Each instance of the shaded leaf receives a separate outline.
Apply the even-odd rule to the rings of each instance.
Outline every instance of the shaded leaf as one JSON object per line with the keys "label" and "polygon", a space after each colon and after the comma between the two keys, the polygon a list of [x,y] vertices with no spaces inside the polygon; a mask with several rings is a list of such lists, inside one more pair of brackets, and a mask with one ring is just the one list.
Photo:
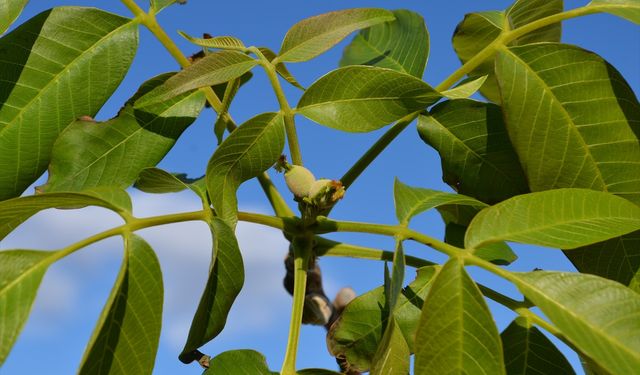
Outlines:
{"label": "shaded leaf", "polygon": [[107,208],[122,214],[130,213],[131,207],[131,203],[127,193],[119,189],[105,188],[98,188],[82,192],[74,193],[52,193],[14,198],[0,202],[0,240],[2,239],[30,217],[43,210],[51,208],[80,208],[91,205]]}
{"label": "shaded leaf", "polygon": [[[331,327],[328,333],[327,340],[328,349],[333,356],[344,358],[353,370],[362,371],[368,371],[382,338],[384,329],[388,320],[388,312],[385,308],[384,288],[381,286],[358,297],[349,303],[338,319]],[[413,351],[415,331],[420,315],[423,302],[431,285],[432,277],[439,271],[439,266],[428,266],[419,269],[415,280],[406,287],[399,296],[394,313],[396,321],[411,351]]]}
{"label": "shaded leaf", "polygon": [[[532,191],[566,187],[578,187],[609,191],[640,204],[640,145],[636,134],[640,132],[640,106],[632,90],[617,71],[597,55],[574,46],[559,44],[538,44],[501,50],[496,59],[496,72],[503,96],[503,106],[508,132],[523,167]],[[528,87],[526,92],[514,88]],[[522,101],[526,94],[526,106]]]}
{"label": "shaded leaf", "polygon": [[241,76],[250,70],[257,64],[258,61],[243,53],[235,51],[226,51],[222,50],[208,54],[172,77],[158,87],[142,97],[135,104],[135,108],[145,107],[160,102],[166,101],[186,92],[200,88],[220,84]]}
{"label": "shaded leaf", "polygon": [[0,61],[4,61],[0,73],[0,200],[18,196],[45,171],[53,144],[60,132],[77,118],[84,115],[94,116],[117,87],[129,68],[137,47],[137,22],[93,8],[69,7],[59,7],[39,14],[0,39]]}
{"label": "shaded leaf", "polygon": [[6,0],[1,2],[0,3],[0,35],[4,33],[18,17],[28,2],[28,0]]}
{"label": "shaded leaf", "polygon": [[122,374],[126,373],[151,374],[153,369],[160,336],[162,322],[163,290],[162,274],[158,260],[152,248],[141,238],[131,234],[125,241],[125,253],[122,265],[117,279],[87,347],[78,374]]}
{"label": "shaded leaf", "polygon": [[246,375],[271,375],[276,373],[270,371],[266,362],[266,358],[260,353],[256,351],[247,349],[233,350],[224,352],[214,357],[210,363],[210,367],[202,375],[218,375],[223,374]]}
{"label": "shaded leaf", "polygon": [[563,375],[573,375],[575,372],[568,361],[556,346],[541,332],[522,318],[516,318],[501,334],[506,370],[508,375],[546,374]]}
{"label": "shaded leaf", "polygon": [[190,328],[186,344],[182,352],[181,357],[189,354],[217,336],[223,329],[230,309],[244,283],[244,268],[242,258],[234,232],[223,220],[214,217],[210,223],[213,239],[213,247],[211,264],[209,272],[209,277]]}
{"label": "shaded leaf", "polygon": [[429,189],[413,187],[402,183],[396,178],[394,182],[394,198],[397,218],[401,224],[406,224],[415,216],[423,212],[437,207],[449,205],[464,205],[473,207],[478,210],[487,207],[487,205],[473,198],[458,194],[448,193]]}
{"label": "shaded leaf", "polygon": [[503,123],[502,112],[499,106],[465,99],[445,101],[433,107],[428,116],[418,116],[418,131],[421,138],[439,152],[442,162],[443,180],[459,193],[471,196],[489,204],[493,204],[516,195],[529,192],[527,182]]}
{"label": "shaded leaf", "polygon": [[391,278],[389,284],[388,293],[386,293],[386,305],[389,311],[394,311],[399,297],[403,289],[406,263],[402,242],[402,241],[396,239],[396,248],[394,254]]}
{"label": "shaded leaf", "polygon": [[208,192],[217,215],[234,228],[237,221],[237,204],[236,191],[243,182],[256,176],[274,165],[284,148],[284,125],[282,116],[274,113],[267,113],[256,116],[244,123],[223,142],[214,153],[208,164],[206,176],[206,181]]}
{"label": "shaded leaf", "polygon": [[187,0],[150,0],[151,9],[156,13],[160,12],[160,11],[169,6],[175,3],[180,4],[185,4]]}
{"label": "shaded leaf", "polygon": [[319,55],[332,47],[354,31],[394,19],[393,13],[387,10],[372,8],[359,8],[335,11],[304,19],[291,27],[285,36],[278,57],[278,61],[287,62],[300,62],[309,60]]}
{"label": "shaded leaf", "polygon": [[203,177],[196,179],[189,179],[186,174],[180,173],[181,174],[170,173],[161,169],[153,167],[155,168],[147,168],[142,170],[139,175],[134,186],[138,189],[144,192],[158,194],[179,192],[188,189],[192,189],[194,184],[200,184],[201,180],[203,183]]}
{"label": "shaded leaf", "polygon": [[[473,249],[473,254],[484,260],[500,265],[508,265],[515,261],[518,257],[508,245],[504,242],[498,242],[494,243],[488,244],[477,249]],[[467,230],[467,226],[460,225],[453,222],[446,222],[445,231],[445,242],[457,247],[464,248],[464,238]]]}
{"label": "shaded leaf", "polygon": [[[277,63],[275,67],[276,67],[276,72],[283,78],[288,82],[294,86],[302,90],[306,90],[295,78],[289,71],[284,63]],[[270,61],[273,61],[277,56],[273,51],[268,48],[264,47],[259,47],[259,49],[264,56]]]}
{"label": "shaded leaf", "polygon": [[182,31],[178,31],[179,34],[190,42],[196,45],[207,48],[223,49],[238,50],[243,51],[247,49],[241,40],[232,36],[219,36],[207,38],[198,38],[192,37]]}
{"label": "shaded leaf", "polygon": [[472,374],[478,373],[487,374],[505,374],[500,338],[491,314],[478,287],[465,271],[463,265],[458,259],[452,258],[444,266],[434,279],[430,290],[424,303],[415,341],[415,372],[421,374],[463,373]]}
{"label": "shaded leaf", "polygon": [[477,248],[496,241],[511,241],[550,247],[569,249],[596,243],[640,229],[640,208],[626,200],[608,193],[584,189],[555,189],[547,191],[527,194],[514,197],[480,212],[472,221],[466,234],[465,241],[466,248]]}
{"label": "shaded leaf", "polygon": [[27,319],[36,296],[38,288],[47,269],[57,258],[57,252],[28,250],[6,250],[0,252],[0,311],[3,317],[0,321],[0,366],[5,361]]}
{"label": "shaded leaf", "polygon": [[566,251],[565,254],[580,271],[580,272],[593,274],[617,281],[628,286],[640,294],[640,285],[634,283],[634,279],[638,278],[640,267],[640,231],[636,231],[626,235],[584,247]]}
{"label": "shaded leaf", "polygon": [[621,17],[637,24],[640,24],[640,1],[636,0],[592,0],[589,4],[590,7],[600,12],[606,12]]}
{"label": "shaded leaf", "polygon": [[[467,14],[462,22],[457,26],[453,36],[453,46],[462,63],[466,63],[503,33],[509,31],[504,29],[504,25],[509,25],[510,29],[518,28],[539,19],[561,12],[563,8],[563,0],[516,0],[514,4],[505,11],[490,11]],[[489,76],[480,90],[482,94],[490,100],[496,102],[500,102],[500,96],[494,74],[494,58],[490,57],[468,74],[472,77]],[[560,42],[561,30],[561,23],[556,23],[530,32],[511,42],[510,45],[517,45],[540,42]]]}
{"label": "shaded leaf", "polygon": [[514,274],[514,281],[522,293],[537,306],[563,334],[569,341],[605,370],[614,374],[632,374],[640,367],[640,295],[618,283],[597,276],[574,273],[538,271],[534,272]]}
{"label": "shaded leaf", "polygon": [[465,99],[471,96],[477,92],[484,83],[488,77],[487,75],[474,78],[468,78],[462,81],[455,87],[451,89],[442,92],[443,96],[444,96],[450,99]]}
{"label": "shaded leaf", "polygon": [[429,54],[429,35],[422,16],[409,10],[393,10],[395,19],[360,31],[345,49],[339,66],[358,65],[369,65],[392,69],[421,78],[425,69]]}
{"label": "shaded leaf", "polygon": [[341,373],[329,370],[323,369],[312,368],[310,369],[306,369],[297,371],[297,375],[340,375]]}
{"label": "shaded leaf", "polygon": [[410,360],[410,351],[403,334],[393,316],[389,318],[388,324],[377,351],[372,361],[372,367],[370,373],[374,375],[401,374],[409,374]]}
{"label": "shaded leaf", "polygon": [[297,108],[297,112],[320,124],[340,130],[352,132],[365,132],[375,130],[414,112],[419,111],[436,102],[442,96],[423,81],[412,76],[384,68],[361,66],[347,66],[333,71],[320,78],[309,87],[299,101]]}
{"label": "shaded leaf", "polygon": [[250,80],[253,75],[251,72],[246,72],[241,76],[221,85],[217,85],[212,87],[214,91],[219,98],[222,98],[222,104],[217,117],[214,127],[214,131],[219,145],[223,140],[225,130],[235,128],[235,124],[228,113],[232,102],[241,86]]}
{"label": "shaded leaf", "polygon": [[[126,188],[134,182],[142,169],[155,166],[168,153],[184,130],[196,119],[204,105],[204,94],[198,91],[182,95],[156,105],[136,110],[128,103],[120,112],[117,117],[103,123],[96,123],[92,121],[76,121],[63,131],[53,148],[47,183],[39,188],[43,192],[66,191],[76,191],[99,186],[112,186]],[[129,102],[160,85],[172,74],[163,74],[143,84],[140,90]]]}

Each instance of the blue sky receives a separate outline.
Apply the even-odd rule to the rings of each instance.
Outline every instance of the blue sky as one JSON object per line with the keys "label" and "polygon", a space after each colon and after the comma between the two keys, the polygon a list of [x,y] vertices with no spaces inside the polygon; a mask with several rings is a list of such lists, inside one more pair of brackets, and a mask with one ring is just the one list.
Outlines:
{"label": "blue sky", "polygon": [[[337,9],[356,7],[389,7],[415,10],[424,16],[431,36],[431,53],[424,79],[434,87],[460,65],[449,42],[454,29],[466,12],[506,8],[511,1],[495,0],[479,2],[474,0],[422,1],[221,1],[190,0],[187,5],[170,7],[159,16],[159,21],[187,55],[198,50],[176,34],[177,29],[191,34],[234,35],[249,45],[267,46],[277,51],[282,38],[291,25],[302,18]],[[75,372],[94,325],[117,273],[121,255],[120,240],[110,239],[81,251],[53,266],[45,278],[31,317],[0,374],[21,374],[30,373],[67,374]],[[223,333],[202,350],[211,355],[230,349],[253,348],[265,354],[272,369],[280,369],[286,342],[291,299],[281,286],[287,244],[277,232],[254,225],[240,224],[238,234],[245,260],[247,281]],[[151,229],[140,232],[158,252],[165,275],[165,311],[163,331],[155,370],[156,374],[200,374],[197,365],[185,366],[176,360],[206,277],[210,253],[209,232],[202,223],[185,223]],[[397,176],[407,184],[449,191],[449,187],[442,183],[439,156],[418,138],[415,126],[410,126],[351,188],[332,216],[338,219],[394,223],[392,191],[393,178]],[[640,29],[629,22],[607,15],[595,15],[563,23],[563,42],[577,44],[601,55],[620,71],[637,93],[640,89]],[[0,243],[0,249],[17,248],[53,249],[61,247],[117,224],[117,218],[101,209],[89,208],[77,211],[45,212],[37,215]],[[339,178],[385,130],[364,134],[347,134],[326,128],[299,117],[297,123],[305,163],[318,177]],[[97,117],[100,121],[112,117],[143,81],[157,74],[177,69],[177,65],[157,41],[142,28],[138,54],[128,76]],[[164,169],[200,177],[215,146],[212,130],[215,115],[205,110],[160,165]],[[359,294],[381,284],[383,265],[379,262],[324,257],[321,261],[328,295],[333,296],[341,286],[351,285]],[[259,113],[277,110],[277,103],[264,74],[256,69],[254,79],[241,90],[231,108],[231,114],[239,123]],[[141,216],[198,209],[197,198],[187,194],[156,196],[132,191],[135,213]],[[324,328],[304,326],[302,334],[298,367],[334,367],[335,361],[326,353]],[[552,270],[573,270],[571,266],[558,250],[519,245],[514,247],[520,258],[510,269],[529,270],[535,267]],[[345,42],[310,62],[289,65],[290,70],[305,87],[336,66]],[[94,6],[123,15],[130,14],[119,2],[111,0],[31,1],[17,23],[53,6],[66,5]],[[240,209],[270,213],[269,208],[256,182],[251,180],[240,188]],[[366,235],[340,234],[332,238],[385,249],[393,249],[392,239]],[[426,213],[413,222],[414,228],[440,238],[444,233],[438,214]],[[471,268],[476,279],[507,293],[514,293],[513,288],[488,274]],[[509,324],[514,314],[490,302],[500,330]],[[407,252],[441,262],[445,258],[433,251],[407,243]],[[302,92],[285,84],[291,104],[295,104]],[[566,1],[567,9],[582,5],[586,1]],[[272,174],[277,185],[286,192],[281,176]],[[568,353],[569,358],[575,366],[578,357]]]}

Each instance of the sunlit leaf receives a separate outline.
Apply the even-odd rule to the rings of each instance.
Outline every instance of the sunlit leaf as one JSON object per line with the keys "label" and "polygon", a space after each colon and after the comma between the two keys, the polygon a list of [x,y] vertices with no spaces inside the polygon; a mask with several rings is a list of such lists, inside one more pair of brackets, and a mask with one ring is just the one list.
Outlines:
{"label": "sunlit leaf", "polygon": [[223,49],[238,50],[244,51],[246,48],[241,40],[232,36],[219,36],[207,38],[198,38],[190,36],[184,32],[178,31],[180,35],[192,43],[199,46],[207,48]]}
{"label": "sunlit leaf", "polygon": [[0,252],[0,311],[2,315],[0,322],[0,366],[5,361],[27,319],[36,295],[38,288],[47,269],[56,258],[57,252],[28,250],[6,250]]}
{"label": "sunlit leaf", "polygon": [[[289,71],[284,63],[277,63],[275,67],[276,67],[276,72],[283,78],[292,85],[302,90],[306,90],[295,78]],[[268,48],[264,47],[259,47],[259,49],[264,56],[270,61],[273,61],[277,56],[273,51]]]}
{"label": "sunlit leaf", "polygon": [[[99,186],[116,186],[125,189],[133,183],[142,169],[155,166],[167,154],[183,131],[196,119],[204,105],[204,93],[195,91],[152,106],[136,110],[128,104],[119,112],[118,116],[103,123],[78,120],[65,129],[55,143],[53,148],[47,183],[38,189],[45,192],[66,191],[76,191]],[[140,90],[129,102],[133,103],[135,99],[166,81],[172,74],[164,74],[144,83]]]}
{"label": "sunlit leaf", "polygon": [[257,351],[246,349],[234,350],[224,352],[214,357],[210,363],[210,367],[202,375],[219,375],[223,374],[246,375],[272,375],[276,373],[269,370],[265,357]]}
{"label": "sunlit leaf", "polygon": [[190,328],[188,338],[180,357],[187,355],[213,339],[221,332],[226,323],[227,316],[232,305],[244,284],[244,268],[242,258],[234,232],[223,220],[214,217],[210,223],[213,240],[213,247],[211,264],[208,279]]}
{"label": "sunlit leaf", "polygon": [[415,373],[422,374],[464,373],[469,374],[505,374],[502,349],[498,332],[490,312],[479,289],[465,271],[463,264],[458,260],[452,257],[433,280],[431,289],[425,299],[419,324],[417,328],[415,343]]}
{"label": "sunlit leaf", "polygon": [[163,292],[162,274],[158,260],[152,248],[140,237],[132,235],[125,240],[125,253],[122,265],[114,286],[87,347],[78,374],[122,374],[127,373],[150,374],[153,370],[162,322]]}
{"label": "sunlit leaf", "polygon": [[[358,297],[349,303],[336,322],[332,325],[327,337],[327,342],[330,353],[334,356],[344,358],[353,370],[362,371],[368,371],[382,338],[384,330],[388,320],[388,312],[385,308],[385,299],[383,287],[378,287]],[[399,296],[394,313],[396,321],[411,351],[413,351],[415,331],[420,317],[423,302],[431,285],[431,280],[438,270],[438,266],[428,266],[419,269],[416,279],[406,287]]]}
{"label": "sunlit leaf", "polygon": [[282,116],[274,113],[265,113],[252,118],[243,124],[226,139],[216,150],[208,164],[206,176],[207,189],[217,215],[234,227],[237,220],[237,204],[236,191],[243,182],[256,176],[273,166],[281,154],[284,147],[284,125]]}
{"label": "sunlit leaf", "polygon": [[332,47],[354,31],[394,19],[393,13],[387,10],[372,8],[358,8],[335,11],[308,18],[295,24],[286,34],[279,53],[278,61],[287,62],[298,62],[310,60]]}
{"label": "sunlit leaf", "polygon": [[454,88],[441,92],[444,96],[450,99],[465,99],[477,92],[486,80],[488,76],[487,75],[475,78],[469,78],[464,80]]}
{"label": "sunlit leaf", "polygon": [[[563,0],[516,0],[514,4],[504,12],[498,11],[489,11],[467,14],[464,19],[456,28],[453,38],[453,46],[460,60],[465,63],[505,32],[504,26],[508,24],[510,29],[518,28],[539,19],[561,12],[563,8]],[[494,58],[490,57],[468,74],[472,77],[489,76],[480,90],[483,95],[494,102],[500,102],[500,97],[494,73]],[[511,42],[510,45],[517,45],[540,42],[560,42],[561,30],[561,23],[555,23],[548,26],[530,32]]]}
{"label": "sunlit leaf", "polygon": [[6,0],[1,2],[0,3],[0,35],[4,33],[18,17],[28,2],[28,0]]}
{"label": "sunlit leaf", "polygon": [[423,212],[437,207],[449,205],[464,205],[473,207],[479,210],[488,206],[487,205],[473,198],[465,196],[461,194],[448,193],[424,188],[412,187],[402,183],[396,178],[394,184],[394,198],[396,211],[396,215],[400,223],[406,224],[415,216]]}
{"label": "sunlit leaf", "polygon": [[377,351],[372,361],[372,366],[370,374],[375,375],[402,374],[409,374],[410,360],[410,351],[402,332],[393,315],[390,319]]}
{"label": "sunlit leaf", "polygon": [[352,132],[365,132],[375,130],[414,112],[421,110],[434,103],[442,96],[421,80],[412,76],[392,70],[383,68],[362,66],[347,66],[333,71],[322,77],[310,86],[299,101],[297,111],[301,114],[320,124],[340,130]]}
{"label": "sunlit leaf", "polygon": [[4,61],[0,70],[0,200],[18,196],[46,170],[53,144],[60,132],[80,116],[94,116],[117,87],[129,68],[137,47],[137,22],[93,8],[59,7],[39,14],[0,39],[0,61]]}
{"label": "sunlit leaf", "polygon": [[527,194],[514,197],[480,212],[472,221],[466,234],[465,245],[469,248],[477,248],[493,242],[502,241],[511,241],[565,249],[570,249],[595,243],[635,231],[640,229],[640,208],[625,199],[607,193],[584,189],[556,189],[547,191]]}
{"label": "sunlit leaf", "polygon": [[419,78],[423,75],[429,54],[429,35],[423,17],[417,13],[407,10],[393,10],[395,19],[360,31],[345,49],[339,66],[356,65],[369,65],[392,69],[404,73],[412,75]]}
{"label": "sunlit leaf", "polygon": [[620,284],[597,276],[574,273],[538,271],[526,273],[514,274],[516,283],[521,292],[540,309],[573,345],[604,369],[613,374],[633,374],[640,366],[640,295]]}
{"label": "sunlit leaf", "polygon": [[428,116],[420,115],[418,122],[418,131],[421,138],[439,152],[442,162],[443,180],[460,193],[473,197],[490,204],[496,203],[512,196],[528,192],[529,190],[525,177],[503,123],[502,114],[499,106],[465,99],[445,101],[433,107]]}
{"label": "sunlit leaf", "polygon": [[193,189],[193,184],[199,184],[203,182],[203,178],[193,179],[188,178],[185,174],[174,174],[158,168],[147,168],[142,170],[138,177],[134,186],[138,189],[145,192],[158,194],[178,192],[188,189]]}
{"label": "sunlit leaf", "polygon": [[592,0],[588,6],[600,12],[606,12],[621,17],[637,24],[640,24],[640,1],[636,0]]}
{"label": "sunlit leaf", "polygon": [[535,327],[522,318],[516,318],[501,334],[501,338],[503,346],[506,370],[508,375],[544,374],[564,375],[573,375],[575,372],[567,360],[557,347],[541,332]]}
{"label": "sunlit leaf", "polygon": [[160,102],[166,101],[186,92],[199,88],[220,84],[241,76],[250,70],[257,64],[257,60],[243,53],[235,51],[227,51],[223,50],[208,54],[172,77],[155,89],[140,98],[135,104],[136,109],[144,107]]}
{"label": "sunlit leaf", "polygon": [[402,241],[397,240],[396,243],[396,248],[394,254],[391,278],[389,284],[388,293],[386,293],[386,303],[388,310],[393,312],[403,289],[406,263]]}
{"label": "sunlit leaf", "polygon": [[636,135],[640,130],[640,106],[632,90],[617,71],[597,55],[574,46],[561,44],[538,44],[506,49],[497,54],[496,73],[502,90],[507,130],[523,167],[532,191],[566,187],[577,187],[608,191],[640,204],[640,145]]}
{"label": "sunlit leaf", "polygon": [[14,198],[0,202],[0,240],[2,239],[30,217],[43,210],[51,208],[80,208],[91,205],[107,208],[122,214],[125,214],[131,211],[131,203],[127,193],[119,189],[107,188],[98,188],[82,192],[74,193],[52,193]]}

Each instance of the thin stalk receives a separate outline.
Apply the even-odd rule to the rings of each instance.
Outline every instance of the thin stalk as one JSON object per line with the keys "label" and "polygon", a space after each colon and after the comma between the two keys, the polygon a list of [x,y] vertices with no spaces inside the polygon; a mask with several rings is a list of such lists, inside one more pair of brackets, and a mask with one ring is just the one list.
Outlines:
{"label": "thin stalk", "polygon": [[[159,24],[156,19],[154,14],[145,12],[136,4],[134,0],[121,0],[122,2],[147,29],[149,29],[152,33],[183,69],[192,64],[184,55],[173,41]],[[258,180],[273,208],[277,216],[294,216],[293,212],[270,180],[268,174],[265,172],[258,176]],[[222,102],[210,86],[199,89],[204,93],[207,100],[212,107],[217,113],[221,113],[223,108]],[[237,128],[231,117],[227,112],[222,114],[228,118],[228,131],[231,132]]]}
{"label": "thin stalk", "polygon": [[144,228],[180,222],[190,221],[205,220],[206,214],[204,210],[196,211],[142,218],[132,218],[130,222],[117,227],[112,228],[84,239],[59,250],[56,256],[52,258],[52,261],[56,261],[69,255],[80,249],[110,237],[123,234],[127,232],[132,232]]}
{"label": "thin stalk", "polygon": [[361,174],[382,152],[415,118],[417,118],[419,111],[406,116],[398,121],[377,140],[347,172],[343,176],[340,180],[344,187],[348,188]]}
{"label": "thin stalk", "polygon": [[245,212],[238,212],[237,219],[241,221],[249,222],[263,225],[278,229],[284,232],[295,234],[301,231],[297,229],[300,225],[300,220],[296,218],[283,217],[273,216],[255,213]]}
{"label": "thin stalk", "polygon": [[306,293],[307,271],[312,252],[313,242],[309,236],[306,237],[296,237],[293,242],[294,254],[294,287],[292,308],[288,339],[285,356],[281,371],[281,375],[296,375],[296,359],[304,306]]}
{"label": "thin stalk", "polygon": [[472,58],[455,71],[435,88],[438,91],[443,91],[448,89],[490,57],[499,49],[519,37],[538,29],[569,19],[599,12],[595,7],[586,6],[555,14],[539,19],[521,27],[504,32]]}
{"label": "thin stalk", "polygon": [[295,125],[294,112],[289,104],[282,87],[275,67],[262,53],[258,48],[252,47],[249,49],[258,57],[261,66],[263,66],[274,91],[283,115],[289,148],[291,155],[292,163],[296,165],[303,165],[297,133]]}

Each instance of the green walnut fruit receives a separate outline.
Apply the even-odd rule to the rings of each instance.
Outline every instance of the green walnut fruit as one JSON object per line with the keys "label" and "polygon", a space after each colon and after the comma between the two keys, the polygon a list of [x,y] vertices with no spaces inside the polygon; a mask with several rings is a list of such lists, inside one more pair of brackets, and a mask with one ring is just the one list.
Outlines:
{"label": "green walnut fruit", "polygon": [[309,193],[312,186],[316,181],[314,175],[307,169],[301,166],[291,165],[285,173],[285,180],[288,188],[296,197],[301,198],[307,197]]}

